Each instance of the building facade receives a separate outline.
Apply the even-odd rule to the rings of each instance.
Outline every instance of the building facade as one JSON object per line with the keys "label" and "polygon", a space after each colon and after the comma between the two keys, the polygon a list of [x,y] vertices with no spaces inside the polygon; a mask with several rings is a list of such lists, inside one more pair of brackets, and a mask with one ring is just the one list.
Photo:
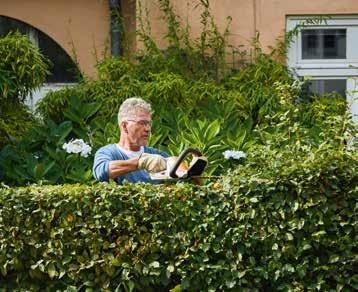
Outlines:
{"label": "building facade", "polygon": [[[309,76],[312,80],[312,90],[320,93],[336,91],[346,96],[352,111],[357,114],[357,105],[353,101],[356,97],[358,70],[358,0],[352,0],[299,0],[210,0],[211,11],[220,30],[225,30],[228,15],[232,18],[228,40],[234,47],[249,46],[256,33],[260,32],[260,43],[264,49],[274,45],[279,37],[309,17],[316,16],[329,16],[328,20],[319,24],[313,23],[308,26],[299,34],[290,48],[288,56],[288,64],[298,77]],[[10,21],[18,22],[27,27],[27,33],[39,47],[52,52],[54,56],[64,55],[61,60],[67,64],[61,67],[71,67],[71,61],[78,65],[83,74],[95,77],[95,63],[105,55],[115,52],[113,44],[121,41],[116,34],[111,19],[117,10],[121,15],[129,44],[125,53],[129,54],[142,47],[135,33],[139,25],[137,18],[140,9],[145,11],[151,26],[152,37],[164,48],[166,44],[163,38],[167,30],[159,8],[158,0],[6,0],[0,0],[0,32]],[[198,36],[201,30],[199,0],[170,0],[175,10],[182,21],[189,24],[193,37]],[[72,82],[71,75],[62,74],[62,78],[55,79],[48,83]]]}

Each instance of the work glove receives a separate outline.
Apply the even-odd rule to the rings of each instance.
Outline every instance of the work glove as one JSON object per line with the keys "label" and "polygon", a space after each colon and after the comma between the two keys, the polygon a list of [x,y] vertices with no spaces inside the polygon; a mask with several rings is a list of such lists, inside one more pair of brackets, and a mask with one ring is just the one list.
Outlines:
{"label": "work glove", "polygon": [[138,167],[139,169],[143,169],[151,173],[154,173],[159,172],[166,169],[167,163],[165,158],[159,155],[155,154],[153,154],[143,153],[140,157],[138,161]]}

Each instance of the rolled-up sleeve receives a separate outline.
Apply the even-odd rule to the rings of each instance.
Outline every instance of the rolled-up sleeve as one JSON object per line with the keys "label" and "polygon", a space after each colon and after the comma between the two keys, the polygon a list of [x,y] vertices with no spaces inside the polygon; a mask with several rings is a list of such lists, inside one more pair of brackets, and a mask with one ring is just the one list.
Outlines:
{"label": "rolled-up sleeve", "polygon": [[103,182],[104,181],[108,181],[109,179],[109,162],[114,159],[112,159],[108,152],[101,148],[96,152],[94,160],[93,169],[93,175],[97,181]]}

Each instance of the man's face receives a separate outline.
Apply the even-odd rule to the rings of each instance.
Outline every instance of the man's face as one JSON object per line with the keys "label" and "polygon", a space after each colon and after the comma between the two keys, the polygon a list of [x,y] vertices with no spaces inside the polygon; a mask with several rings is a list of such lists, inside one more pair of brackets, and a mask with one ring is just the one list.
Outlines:
{"label": "man's face", "polygon": [[125,122],[126,124],[127,134],[129,141],[133,146],[146,146],[151,132],[151,114],[146,112],[139,112],[132,116],[134,117],[128,118]]}

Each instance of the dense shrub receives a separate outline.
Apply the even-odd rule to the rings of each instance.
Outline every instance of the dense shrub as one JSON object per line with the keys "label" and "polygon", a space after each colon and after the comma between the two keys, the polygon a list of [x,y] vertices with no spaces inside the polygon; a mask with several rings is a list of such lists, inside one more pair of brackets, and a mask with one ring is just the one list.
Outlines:
{"label": "dense shrub", "polygon": [[[339,125],[349,120],[340,121],[340,116],[344,116],[347,108],[344,99],[325,97],[310,103],[302,103],[308,99],[304,95],[301,82],[294,80],[286,66],[273,58],[274,54],[265,54],[260,47],[257,39],[254,44],[254,54],[237,70],[224,70],[225,50],[225,34],[219,33],[210,14],[209,4],[206,0],[201,2],[203,31],[199,39],[193,41],[189,39],[185,29],[181,29],[169,0],[160,0],[160,5],[168,25],[168,49],[162,51],[142,32],[140,36],[146,38],[145,49],[135,63],[123,58],[108,58],[97,63],[98,79],[85,78],[80,84],[50,93],[38,104],[37,112],[42,118],[42,124],[9,143],[0,153],[0,159],[4,166],[0,174],[0,178],[8,184],[23,184],[43,180],[53,183],[75,182],[76,178],[81,182],[90,182],[91,162],[94,152],[101,146],[118,141],[119,131],[117,124],[117,112],[120,104],[128,97],[141,96],[150,101],[154,109],[153,126],[149,144],[166,151],[173,155],[177,155],[186,147],[198,148],[210,161],[207,174],[221,174],[226,172],[231,163],[223,158],[222,152],[232,149],[250,152],[255,144],[267,144],[266,140],[279,141],[293,145],[303,139],[314,148],[326,139],[324,132],[330,132],[330,137],[347,135],[345,128]],[[92,146],[92,154],[80,162],[73,162],[74,158],[66,159],[66,154],[62,148],[63,143],[79,137]],[[35,172],[34,164],[39,164],[41,171]],[[292,135],[293,129],[301,128],[303,130]],[[184,53],[185,58],[183,63],[180,58]],[[277,150],[280,151],[280,144],[276,143]],[[200,63],[195,65],[194,58]],[[80,171],[86,174],[80,176]]]}
{"label": "dense shrub", "polygon": [[20,137],[27,129],[36,124],[33,116],[22,102],[31,91],[38,88],[44,81],[48,73],[48,62],[26,37],[14,32],[0,39],[0,131],[0,148],[8,143],[10,137]]}
{"label": "dense shrub", "polygon": [[21,188],[10,188],[3,186],[0,190],[0,252],[1,288],[10,289],[51,290],[58,289],[101,289],[111,291],[147,291],[177,289],[174,291],[226,290],[274,291],[281,290],[336,290],[341,291],[357,289],[354,251],[357,247],[357,237],[355,232],[357,183],[357,154],[344,148],[336,149],[324,144],[314,152],[302,146],[290,151],[262,150],[262,156],[249,158],[246,165],[240,167],[222,180],[211,182],[202,187],[188,184],[154,186],[148,185],[126,185],[121,187],[107,184],[94,185],[32,186]]}
{"label": "dense shrub", "polygon": [[33,89],[37,89],[44,82],[47,75],[49,73],[48,68],[49,61],[45,59],[38,49],[34,47],[28,38],[18,33],[10,34],[0,39],[0,89],[1,93],[0,98],[1,104],[7,99],[15,100],[16,99],[23,100]]}
{"label": "dense shrub", "polygon": [[0,151],[0,179],[8,184],[21,185],[37,182],[41,180],[49,183],[80,182],[87,182],[92,179],[91,170],[93,156],[93,152],[88,157],[83,157],[79,154],[68,154],[63,147],[64,143],[76,138],[82,139],[88,143],[92,137],[92,132],[88,128],[88,124],[91,120],[92,116],[98,111],[99,105],[95,103],[83,103],[75,97],[71,97],[68,101],[69,106],[63,113],[69,120],[57,123],[50,119],[46,119],[45,123],[32,128],[24,134],[21,138],[14,139]]}
{"label": "dense shrub", "polygon": [[1,102],[0,109],[0,149],[4,146],[8,144],[11,138],[16,138],[20,137],[31,128],[39,124],[36,119],[29,110],[24,104],[18,101],[8,101],[6,102]]}
{"label": "dense shrub", "polygon": [[61,89],[62,90],[50,91],[47,93],[45,98],[40,100],[40,101],[36,106],[36,110],[39,115],[45,120],[50,119],[58,123],[62,122],[67,118],[62,114],[69,105],[70,98],[75,97],[81,99],[85,99],[85,91],[81,85],[76,85],[74,86],[66,86]]}
{"label": "dense shrub", "polygon": [[136,66],[124,58],[109,57],[99,62],[96,67],[98,72],[98,78],[101,80],[119,81],[125,76],[132,76],[136,73],[135,70]]}
{"label": "dense shrub", "polygon": [[306,125],[311,126],[319,126],[332,116],[343,116],[347,110],[347,104],[345,100],[340,96],[336,96],[332,95],[334,96],[329,96],[325,98],[319,97],[312,97],[311,102],[307,102],[302,104],[302,120]]}
{"label": "dense shrub", "polygon": [[[76,86],[50,93],[41,101],[38,109],[43,118],[42,131],[51,134],[41,135],[25,134],[22,138],[12,142],[6,149],[0,152],[0,161],[5,161],[2,179],[10,184],[22,184],[26,182],[35,182],[42,178],[57,183],[74,182],[67,177],[78,177],[81,182],[85,181],[82,175],[67,176],[66,172],[75,168],[63,165],[65,152],[61,147],[63,143],[74,138],[81,138],[93,147],[92,155],[82,161],[83,167],[77,167],[76,173],[82,170],[86,173],[91,171],[91,160],[95,151],[103,145],[117,142],[119,135],[117,123],[117,111],[121,102],[131,96],[143,95],[153,104],[155,112],[150,145],[165,150],[174,155],[178,155],[185,147],[196,147],[207,156],[210,162],[207,174],[220,174],[225,172],[230,164],[223,157],[222,153],[226,150],[232,149],[250,152],[253,144],[267,144],[266,139],[279,141],[279,135],[285,139],[284,144],[294,144],[298,141],[304,139],[314,148],[327,138],[324,133],[329,131],[331,137],[344,137],[346,129],[340,125],[350,119],[341,120],[347,110],[346,102],[341,98],[326,97],[317,99],[312,103],[295,103],[299,98],[300,86],[291,79],[281,64],[275,63],[267,57],[263,58],[258,64],[246,67],[220,85],[212,81],[196,80],[185,80],[182,76],[172,73],[151,74],[146,81],[139,80],[134,75],[118,73],[119,80],[105,80],[87,81]],[[27,161],[42,162],[37,159],[33,160],[34,155],[57,163],[43,177],[31,174],[34,169]],[[263,80],[274,68],[274,63],[277,67],[277,80],[273,79],[266,84]],[[124,69],[127,61],[113,60],[105,62],[105,68],[112,68],[112,64],[123,62]],[[56,136],[55,132],[61,132],[60,125],[64,123],[70,125],[64,135]],[[17,169],[29,169],[24,172],[14,174],[12,165],[18,165]],[[300,133],[293,134],[291,129],[294,124],[294,129],[301,129]],[[281,147],[277,142],[276,147],[279,152]],[[54,172],[62,175],[50,175]],[[91,176],[84,176],[90,181]],[[46,135],[53,137],[47,140]]]}

